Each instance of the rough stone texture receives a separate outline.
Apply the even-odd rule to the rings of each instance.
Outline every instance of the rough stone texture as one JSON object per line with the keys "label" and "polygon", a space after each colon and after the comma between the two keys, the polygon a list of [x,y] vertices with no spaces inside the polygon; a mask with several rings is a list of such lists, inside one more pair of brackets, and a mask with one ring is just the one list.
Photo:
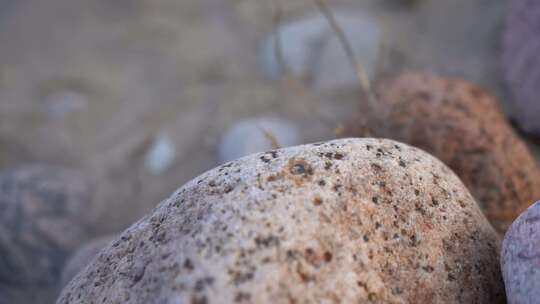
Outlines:
{"label": "rough stone texture", "polygon": [[418,149],[394,141],[373,139],[344,139],[256,154],[222,165],[192,180],[159,205],[155,211],[134,224],[98,255],[91,265],[77,275],[63,291],[57,303],[244,303],[315,303],[320,302],[369,303],[504,303],[504,288],[499,268],[499,238],[459,179],[441,162]]}
{"label": "rough stone texture", "polygon": [[[540,173],[537,163],[525,144],[512,129],[499,109],[496,100],[479,87],[462,80],[441,78],[425,74],[408,73],[381,83],[378,90],[381,113],[378,119],[373,119],[366,124],[375,136],[390,138],[404,142],[428,151],[440,159],[453,169],[476,198],[487,217],[499,232],[504,232],[514,219],[533,202],[540,197]],[[365,132],[362,114],[353,120],[348,132],[357,136]]]}
{"label": "rough stone texture", "polygon": [[0,295],[4,297],[5,303],[51,303],[57,297],[59,289],[58,282],[63,264],[69,253],[88,238],[88,229],[84,226],[83,215],[89,202],[89,186],[77,172],[73,171],[49,167],[31,166],[0,172]]}
{"label": "rough stone texture", "polygon": [[506,80],[509,85],[514,97],[513,101],[519,110],[516,117],[519,123],[523,129],[540,137],[540,100],[538,92],[540,84],[540,4],[537,0],[515,0],[510,2],[509,11],[504,39],[503,63]]}
{"label": "rough stone texture", "polygon": [[61,285],[62,287],[66,286],[73,277],[79,272],[86,267],[101,250],[115,239],[115,236],[104,236],[93,240],[85,244],[80,248],[68,259],[63,268],[61,276]]}
{"label": "rough stone texture", "polygon": [[537,202],[526,210],[512,225],[505,236],[501,257],[501,263],[508,301],[509,304],[516,303],[523,304],[534,303],[538,303],[540,296],[540,202]]}

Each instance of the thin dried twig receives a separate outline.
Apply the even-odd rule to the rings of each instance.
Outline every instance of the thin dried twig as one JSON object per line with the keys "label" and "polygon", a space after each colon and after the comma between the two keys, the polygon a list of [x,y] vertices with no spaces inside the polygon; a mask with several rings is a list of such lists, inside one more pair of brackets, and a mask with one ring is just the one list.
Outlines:
{"label": "thin dried twig", "polygon": [[352,47],[344,32],[339,24],[335,18],[333,13],[324,0],[313,0],[314,2],[327,20],[330,26],[335,33],[339,40],[345,52],[347,57],[355,72],[359,80],[360,84],[366,95],[371,108],[374,110],[376,109],[376,98],[373,92],[370,80],[366,73],[364,68],[357,60]]}
{"label": "thin dried twig", "polygon": [[288,65],[286,62],[285,57],[283,51],[283,47],[281,33],[281,24],[283,13],[280,5],[275,1],[273,1],[274,5],[274,54],[277,61],[280,67],[283,71],[285,75],[290,75],[290,70]]}
{"label": "thin dried twig", "polygon": [[279,143],[276,136],[271,132],[267,130],[261,126],[259,126],[259,128],[264,135],[270,142],[271,143],[272,149],[279,149],[282,147]]}
{"label": "thin dried twig", "polygon": [[[274,13],[273,17],[274,37],[274,53],[276,60],[284,72],[287,82],[292,85],[296,93],[300,94],[303,98],[318,99],[309,92],[302,83],[295,78],[291,71],[291,70],[286,61],[283,49],[283,45],[281,31],[281,25],[283,17],[283,11],[277,0],[272,0]],[[324,124],[331,129],[337,129],[340,127],[335,125],[335,124],[324,117],[322,115],[315,107],[309,107],[308,110]]]}

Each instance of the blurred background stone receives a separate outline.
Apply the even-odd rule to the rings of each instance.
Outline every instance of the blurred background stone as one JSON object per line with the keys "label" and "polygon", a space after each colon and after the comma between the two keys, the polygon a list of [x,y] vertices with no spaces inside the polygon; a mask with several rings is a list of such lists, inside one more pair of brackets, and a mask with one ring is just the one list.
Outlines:
{"label": "blurred background stone", "polygon": [[162,133],[157,136],[152,144],[149,148],[145,157],[145,163],[148,170],[152,173],[158,175],[169,168],[174,161],[175,155],[175,148],[168,134]]}
{"label": "blurred background stone", "polygon": [[517,109],[515,117],[519,125],[527,132],[532,132],[536,137],[540,136],[540,100],[539,96],[540,78],[540,2],[532,0],[514,0],[510,2],[504,40],[503,64],[506,79],[512,93],[512,101],[516,105]]}
{"label": "blurred background stone", "polygon": [[393,38],[395,43],[406,59],[405,67],[417,69],[450,77],[458,77],[478,84],[494,93],[501,99],[503,108],[508,112],[515,110],[507,101],[500,65],[501,41],[501,31],[503,26],[507,0],[494,1],[478,0],[459,0],[453,1],[433,0],[419,1],[411,13],[413,18],[403,18],[389,19],[390,27],[394,33]]}
{"label": "blurred background stone", "polygon": [[85,215],[90,205],[91,189],[85,178],[78,172],[59,168],[39,166],[31,166],[10,170],[4,170],[0,174],[0,294],[5,295],[9,303],[52,303],[59,289],[60,272],[67,256],[92,234],[92,230],[85,221]]}
{"label": "blurred background stone", "polygon": [[[324,89],[357,86],[358,80],[355,69],[350,63],[343,47],[328,21],[321,12],[316,11],[297,19],[283,24],[268,35],[262,44],[260,57],[261,65],[264,71],[270,78],[277,79],[283,77],[284,71],[283,63],[297,77],[304,79],[316,88]],[[334,18],[347,38],[358,61],[364,68],[369,78],[373,79],[376,72],[380,50],[382,46],[382,29],[375,18],[366,12],[349,10],[351,11],[336,11]],[[282,52],[283,62],[280,62],[276,52]],[[276,46],[276,40],[280,37],[281,49]]]}

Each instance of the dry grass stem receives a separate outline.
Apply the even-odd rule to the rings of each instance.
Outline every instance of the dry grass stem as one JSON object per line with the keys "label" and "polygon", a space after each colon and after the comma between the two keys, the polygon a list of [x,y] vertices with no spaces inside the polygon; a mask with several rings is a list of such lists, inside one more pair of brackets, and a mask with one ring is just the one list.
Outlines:
{"label": "dry grass stem", "polygon": [[259,126],[259,128],[264,135],[266,139],[268,139],[270,142],[273,150],[274,149],[279,149],[283,147],[279,144],[279,143],[276,136],[270,131],[267,130],[261,126]]}
{"label": "dry grass stem", "polygon": [[339,40],[345,52],[347,57],[357,76],[359,80],[360,84],[366,95],[370,106],[371,110],[375,111],[377,106],[375,94],[374,94],[372,89],[371,82],[368,77],[364,68],[357,60],[352,47],[344,32],[339,24],[335,18],[333,13],[324,0],[313,0],[319,9],[327,20],[330,26],[335,33]]}

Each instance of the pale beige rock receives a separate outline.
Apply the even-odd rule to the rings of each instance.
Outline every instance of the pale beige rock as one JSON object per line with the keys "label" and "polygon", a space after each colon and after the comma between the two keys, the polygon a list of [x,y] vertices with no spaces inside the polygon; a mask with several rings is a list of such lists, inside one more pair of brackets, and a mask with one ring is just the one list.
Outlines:
{"label": "pale beige rock", "polygon": [[256,154],[218,167],[192,180],[159,205],[154,211],[126,230],[68,284],[57,303],[268,303],[504,303],[504,289],[498,264],[499,239],[460,180],[441,162],[421,150],[390,140],[366,139],[344,139]]}

